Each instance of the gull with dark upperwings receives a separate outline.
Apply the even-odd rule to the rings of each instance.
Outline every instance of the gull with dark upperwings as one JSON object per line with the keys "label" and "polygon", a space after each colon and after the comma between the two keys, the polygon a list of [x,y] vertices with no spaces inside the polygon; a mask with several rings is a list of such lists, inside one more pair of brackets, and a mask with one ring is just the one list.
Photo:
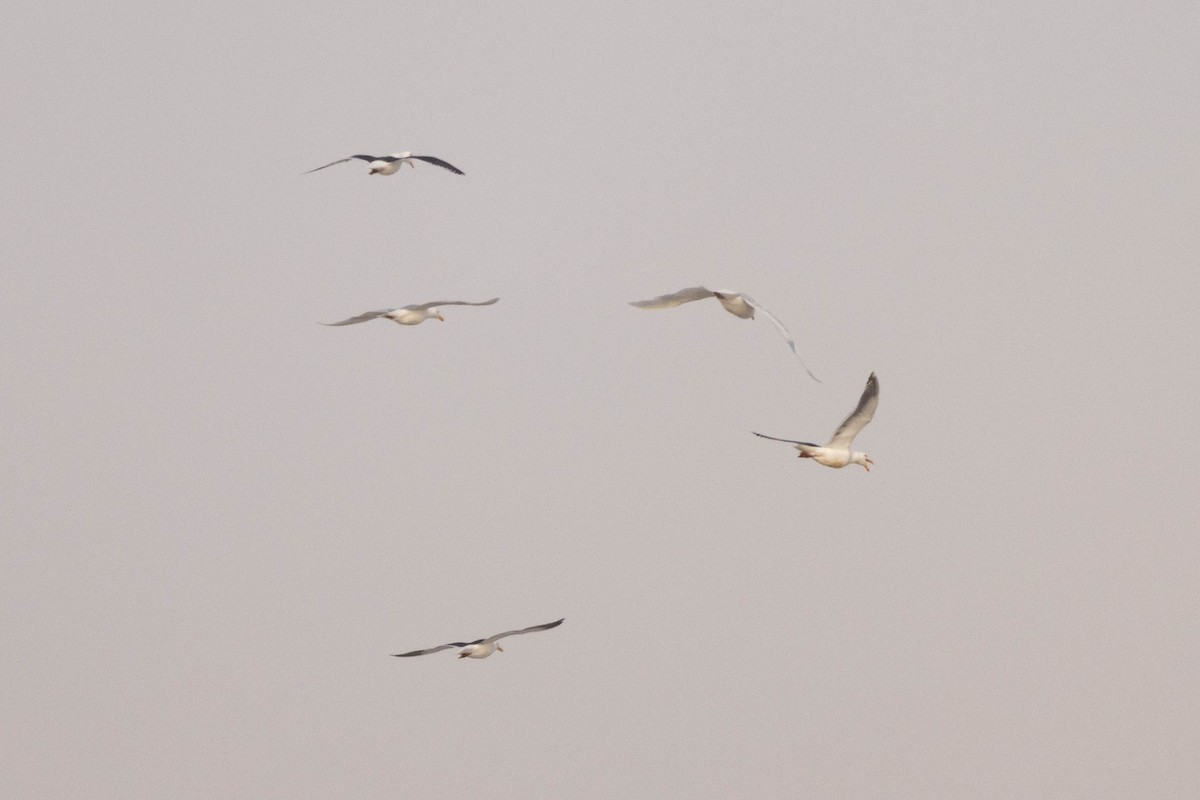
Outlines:
{"label": "gull with dark upperwings", "polygon": [[688,302],[715,297],[728,312],[742,319],[754,319],[756,311],[761,313],[777,328],[809,376],[814,380],[820,382],[800,357],[792,336],[780,321],[751,297],[743,293],[721,290],[710,290],[702,286],[684,288],[676,292],[641,301],[630,302],[635,307],[654,310],[672,308]]}
{"label": "gull with dark upperwings", "polygon": [[823,465],[834,468],[841,468],[851,464],[858,464],[868,471],[874,462],[865,453],[851,450],[850,447],[855,437],[873,418],[879,399],[879,384],[875,374],[871,373],[856,408],[838,428],[825,446],[820,446],[814,443],[783,439],[756,433],[755,435],[764,438],[791,443],[800,451],[799,458],[810,458]]}
{"label": "gull with dark upperwings", "polygon": [[522,629],[505,632],[471,642],[454,642],[427,649],[419,650],[393,655],[397,657],[409,657],[430,654],[453,648],[463,648],[457,658],[466,658],[481,659],[486,658],[498,650],[504,652],[503,647],[499,645],[499,640],[511,636],[524,634],[552,629],[562,624],[565,618],[556,621]]}
{"label": "gull with dark upperwings", "polygon": [[368,162],[370,167],[369,175],[393,175],[406,163],[411,168],[415,168],[413,160],[419,160],[436,165],[459,175],[465,175],[463,171],[443,160],[432,156],[416,155],[406,151],[392,154],[388,156],[353,155],[307,171],[302,174],[307,174],[356,159]]}

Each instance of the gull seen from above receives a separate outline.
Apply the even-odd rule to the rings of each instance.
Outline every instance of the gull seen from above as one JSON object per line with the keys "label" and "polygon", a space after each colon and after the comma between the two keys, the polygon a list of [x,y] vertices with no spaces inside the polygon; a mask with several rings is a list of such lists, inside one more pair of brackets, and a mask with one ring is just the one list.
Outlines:
{"label": "gull seen from above", "polygon": [[763,438],[792,443],[800,453],[799,458],[810,458],[823,465],[834,468],[841,468],[851,464],[858,464],[868,471],[874,462],[865,453],[851,450],[850,447],[855,437],[873,418],[879,399],[879,384],[875,374],[871,373],[856,408],[838,428],[825,446],[820,446],[813,443],[778,438],[754,432]]}
{"label": "gull seen from above", "polygon": [[427,303],[408,305],[398,308],[394,308],[365,312],[356,316],[334,323],[318,323],[327,326],[342,326],[361,323],[379,318],[386,318],[402,325],[417,325],[428,319],[444,320],[438,307],[454,305],[485,306],[495,304],[500,298],[494,298],[483,302],[455,301],[432,301]]}
{"label": "gull seen from above", "polygon": [[368,162],[370,167],[369,175],[393,175],[405,164],[415,169],[413,159],[419,160],[436,165],[459,175],[465,175],[463,171],[443,160],[432,156],[416,155],[406,151],[387,156],[353,155],[302,173],[307,174],[356,159]]}
{"label": "gull seen from above", "polygon": [[497,634],[484,639],[479,639],[472,642],[454,642],[427,649],[413,651],[394,655],[394,657],[409,657],[430,654],[453,648],[464,648],[458,653],[458,658],[466,658],[481,659],[489,657],[496,651],[504,652],[503,647],[499,645],[498,640],[511,636],[524,634],[552,629],[562,624],[565,618],[553,622],[517,630],[509,631]]}
{"label": "gull seen from above", "polygon": [[630,305],[645,309],[662,309],[673,308],[682,304],[711,297],[717,298],[726,311],[740,318],[754,320],[756,312],[761,312],[780,332],[808,375],[815,381],[821,382],[809,369],[797,351],[794,340],[784,325],[773,315],[752,298],[744,293],[721,290],[710,290],[702,286],[684,288],[676,292],[641,301],[630,302]]}

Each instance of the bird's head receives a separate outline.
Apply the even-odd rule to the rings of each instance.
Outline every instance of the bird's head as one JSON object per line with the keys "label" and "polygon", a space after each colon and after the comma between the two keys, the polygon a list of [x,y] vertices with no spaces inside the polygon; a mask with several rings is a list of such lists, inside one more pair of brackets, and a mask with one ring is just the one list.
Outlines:
{"label": "bird's head", "polygon": [[496,643],[496,650],[500,652],[504,652],[504,650],[502,646],[498,643]]}
{"label": "bird's head", "polygon": [[861,466],[869,472],[871,466],[875,463],[864,453],[855,451],[852,456],[852,462]]}
{"label": "bird's head", "polygon": [[427,315],[431,318],[435,318],[440,321],[444,321],[444,318],[441,314],[439,310],[435,308],[430,308]]}

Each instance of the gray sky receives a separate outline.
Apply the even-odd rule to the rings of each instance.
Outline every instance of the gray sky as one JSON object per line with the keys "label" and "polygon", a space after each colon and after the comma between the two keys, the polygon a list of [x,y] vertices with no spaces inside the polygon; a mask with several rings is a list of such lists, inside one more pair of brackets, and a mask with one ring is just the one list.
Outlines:
{"label": "gray sky", "polygon": [[[51,798],[349,798],[487,796],[498,798],[1193,797],[1200,782],[1196,399],[1200,98],[1195,4],[1017,2],[987,8],[938,1],[899,8],[829,4],[398,4],[18,4],[0,33],[6,190],[0,194],[3,539],[0,680],[0,796]],[[877,462],[873,472],[824,469],[749,431],[823,441],[852,407],[872,369],[881,377],[880,411],[857,442]],[[787,323],[823,386],[809,381],[766,321],[740,322],[710,301],[652,314],[625,303],[698,283],[748,291]],[[494,308],[447,308],[445,324],[318,327],[364,310],[446,297],[479,300],[500,295]],[[519,639],[486,662],[388,654],[564,617],[561,629]],[[426,165],[390,178],[368,177],[361,161],[301,176],[336,157],[399,150],[437,155],[466,170],[463,178]]]}

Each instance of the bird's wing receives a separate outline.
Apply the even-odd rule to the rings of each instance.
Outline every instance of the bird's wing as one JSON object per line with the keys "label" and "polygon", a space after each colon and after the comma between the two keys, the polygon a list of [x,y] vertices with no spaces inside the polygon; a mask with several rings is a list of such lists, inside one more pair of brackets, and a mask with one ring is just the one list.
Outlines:
{"label": "bird's wing", "polygon": [[368,155],[354,155],[330,163],[301,174],[308,174],[319,170],[355,159],[370,161],[376,160],[376,157]]}
{"label": "bird's wing", "polygon": [[318,323],[327,326],[342,326],[360,323],[384,316],[396,309],[382,309],[384,310],[371,311],[334,323]]}
{"label": "bird's wing", "polygon": [[499,299],[498,297],[482,302],[458,301],[433,301],[412,306],[409,308],[425,310],[432,308],[451,305],[460,305],[483,306],[495,304]]}
{"label": "bird's wing", "polygon": [[645,309],[663,309],[676,307],[682,304],[714,296],[713,292],[702,286],[684,288],[676,292],[641,301],[633,301],[630,305]]}
{"label": "bird's wing", "polygon": [[457,644],[447,644],[436,647],[399,654],[393,654],[394,657],[409,657],[429,654],[456,647],[461,646]]}
{"label": "bird's wing", "polygon": [[762,313],[778,330],[785,339],[789,347],[799,360],[806,372],[814,381],[821,382],[809,369],[800,356],[796,348],[795,342],[790,333],[780,320],[750,296],[743,294],[741,296],[744,301],[758,312]]}
{"label": "bird's wing", "polygon": [[484,639],[479,639],[472,642],[458,642],[450,643],[427,649],[420,650],[399,654],[392,654],[396,657],[407,657],[424,655],[439,652],[447,649],[460,648],[482,643]]}
{"label": "bird's wing", "polygon": [[565,618],[556,621],[523,629],[504,632],[488,637],[484,642],[494,642],[500,639],[510,636],[546,630],[556,627],[562,624]]}
{"label": "bird's wing", "polygon": [[856,408],[843,422],[834,433],[827,446],[842,449],[848,449],[854,438],[872,419],[878,404],[879,396],[879,385],[875,373],[871,373]]}
{"label": "bird's wing", "polygon": [[430,156],[412,155],[407,157],[409,158],[421,160],[441,167],[459,175],[466,174],[461,170],[447,162],[441,159]]}
{"label": "bird's wing", "polygon": [[819,445],[812,443],[786,439],[770,436],[756,432],[752,432],[754,435],[771,440],[804,445],[814,447],[819,447]]}

